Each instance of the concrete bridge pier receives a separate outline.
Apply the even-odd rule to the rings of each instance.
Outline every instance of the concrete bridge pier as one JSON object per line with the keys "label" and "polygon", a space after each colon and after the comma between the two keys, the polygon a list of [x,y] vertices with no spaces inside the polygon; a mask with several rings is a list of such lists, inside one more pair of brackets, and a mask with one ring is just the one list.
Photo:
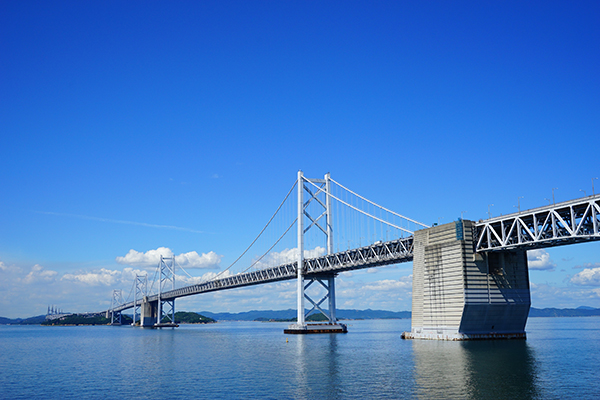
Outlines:
{"label": "concrete bridge pier", "polygon": [[402,338],[411,339],[464,340],[483,339],[522,339],[526,338],[525,329],[531,303],[526,250],[514,250],[498,252],[475,253],[474,221],[460,220],[455,222],[418,231],[414,235],[413,289],[411,331],[402,333]]}
{"label": "concrete bridge pier", "polygon": [[140,327],[154,327],[158,320],[158,301],[154,301],[150,302],[147,296],[145,296],[141,304],[140,317]]}

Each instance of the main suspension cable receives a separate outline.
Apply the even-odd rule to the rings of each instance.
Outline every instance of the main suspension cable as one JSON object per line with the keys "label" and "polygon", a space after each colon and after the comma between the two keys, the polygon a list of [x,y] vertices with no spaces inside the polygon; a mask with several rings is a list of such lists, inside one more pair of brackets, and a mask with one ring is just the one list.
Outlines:
{"label": "main suspension cable", "polygon": [[[333,194],[329,194],[330,197],[338,201],[356,211],[368,217],[372,218],[397,229],[404,231],[408,233],[413,234],[413,232],[391,223],[383,220],[362,210],[361,209],[346,202],[340,199]],[[357,197],[378,207],[383,208],[365,198],[354,193],[348,190],[348,191],[357,196]],[[362,220],[357,221],[359,225],[359,229],[363,228],[360,225]],[[384,208],[387,212],[388,211],[393,214],[400,215],[391,211]],[[307,181],[311,184],[313,182]]]}
{"label": "main suspension cable", "polygon": [[247,268],[243,271],[242,272],[242,273],[247,271],[250,269],[259,262],[279,243],[288,232],[295,224],[297,221],[297,217],[292,223],[280,237],[270,248],[253,263]]}
{"label": "main suspension cable", "polygon": [[377,204],[363,197],[342,185],[338,182],[333,179],[330,178],[330,180],[342,188],[360,198],[365,201],[390,213],[414,223],[422,226],[426,228],[427,228],[431,227],[427,225],[399,214],[395,212]]}
{"label": "main suspension cable", "polygon": [[225,269],[215,276],[212,280],[216,280],[220,276],[227,271],[232,267],[244,256],[260,237],[270,224],[287,200],[289,196],[297,185],[297,181],[296,181],[283,200],[273,215],[269,220],[265,226],[258,235],[253,241],[236,260]]}

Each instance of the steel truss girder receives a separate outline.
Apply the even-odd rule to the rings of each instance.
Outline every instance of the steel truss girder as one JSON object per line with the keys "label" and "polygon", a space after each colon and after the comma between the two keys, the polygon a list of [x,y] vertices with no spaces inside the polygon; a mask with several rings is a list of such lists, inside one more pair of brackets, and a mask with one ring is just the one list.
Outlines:
{"label": "steel truss girder", "polygon": [[[306,278],[311,279],[325,273],[330,274],[338,274],[342,272],[385,265],[413,261],[413,236],[390,241],[377,243],[372,245],[305,260],[303,272]],[[297,279],[297,261],[279,266],[243,273],[198,284],[192,285],[161,293],[161,300],[167,300],[209,292],[293,279]],[[133,302],[129,302],[116,309],[123,310],[133,307]],[[157,301],[158,295],[148,296],[148,301]]]}
{"label": "steel truss girder", "polygon": [[591,241],[600,240],[600,195],[596,195],[551,205],[482,221],[476,223],[476,251],[480,252],[505,250],[518,248],[531,249],[563,245]]}

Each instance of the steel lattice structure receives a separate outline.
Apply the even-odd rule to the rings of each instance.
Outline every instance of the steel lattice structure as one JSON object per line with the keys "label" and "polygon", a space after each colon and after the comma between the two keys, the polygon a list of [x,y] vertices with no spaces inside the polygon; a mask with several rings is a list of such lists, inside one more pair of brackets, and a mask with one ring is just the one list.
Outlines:
{"label": "steel lattice structure", "polygon": [[[374,267],[385,265],[413,261],[413,236],[391,241],[376,243],[372,245],[310,259],[304,260],[304,275],[308,277],[321,275]],[[160,296],[160,300],[173,300],[177,298],[209,292],[293,279],[297,278],[297,261],[279,266],[235,275],[173,290],[162,292]],[[129,302],[114,308],[115,313],[134,307],[134,302]],[[148,296],[148,301],[158,301],[158,295]],[[141,299],[136,302],[141,304]]]}
{"label": "steel lattice structure", "polygon": [[121,310],[125,309],[121,307],[124,302],[123,299],[122,290],[115,289],[112,293],[111,310],[111,324],[120,325],[122,320]]}
{"label": "steel lattice structure", "polygon": [[147,295],[148,287],[148,282],[147,275],[140,275],[136,274],[134,285],[134,303],[133,318],[132,325],[136,325],[136,316],[140,314],[141,303],[137,301],[142,299]]}
{"label": "steel lattice structure", "polygon": [[175,257],[164,257],[160,255],[159,270],[158,293],[156,297],[158,300],[158,318],[157,323],[160,324],[164,322],[167,323],[174,323],[175,321],[174,317],[175,313],[175,297],[166,297],[162,294],[166,286],[171,286],[171,290],[175,288]]}
{"label": "steel lattice structure", "polygon": [[600,195],[596,195],[554,204],[504,216],[493,218],[476,223],[477,238],[476,247],[476,252],[499,251],[518,248],[531,249],[555,246],[600,240]]}

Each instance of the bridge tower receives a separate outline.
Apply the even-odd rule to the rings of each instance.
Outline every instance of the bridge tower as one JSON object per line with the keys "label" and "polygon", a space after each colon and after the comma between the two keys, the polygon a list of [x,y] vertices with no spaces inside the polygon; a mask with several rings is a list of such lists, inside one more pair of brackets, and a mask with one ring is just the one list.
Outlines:
{"label": "bridge tower", "polygon": [[408,339],[429,339],[452,340],[525,338],[525,327],[530,307],[530,293],[526,250],[522,249],[505,250],[500,252],[475,252],[475,223],[467,220],[459,220],[452,223],[416,231],[414,237],[413,283],[411,331],[403,333],[402,337]]}
{"label": "bridge tower", "polygon": [[[175,257],[164,257],[161,255],[158,267],[158,290],[155,298],[149,300],[148,293],[142,294],[142,300],[140,306],[140,326],[145,327],[159,328],[170,327],[177,327],[174,316],[175,314],[175,297],[164,298],[163,293],[168,290],[173,290],[175,287]],[[147,281],[143,284],[147,286]]]}
{"label": "bridge tower", "polygon": [[175,323],[175,298],[168,299],[166,300],[161,297],[163,291],[169,286],[170,286],[169,290],[175,290],[175,257],[163,257],[162,254],[160,258],[159,271],[158,302],[158,319],[155,325],[157,327],[173,327],[177,326]]}
{"label": "bridge tower", "polygon": [[[322,333],[344,333],[348,331],[345,325],[338,323],[335,311],[336,307],[335,300],[335,274],[320,274],[306,275],[304,257],[304,236],[307,231],[314,227],[319,229],[326,236],[327,254],[333,254],[333,236],[330,173],[325,174],[324,179],[306,179],[300,169],[297,180],[297,210],[298,214],[297,221],[297,323],[289,326],[284,332],[291,334]],[[316,282],[325,289],[326,293],[320,300],[314,301],[306,291]],[[305,318],[316,310],[329,319],[326,324],[307,324]],[[311,203],[319,205],[322,212],[317,216],[311,216],[307,209]],[[313,307],[306,312],[304,299],[308,301]],[[321,306],[328,299],[328,306],[326,311]],[[306,199],[304,198],[305,192],[310,196]],[[309,223],[305,228],[305,217]]]}
{"label": "bridge tower", "polygon": [[121,311],[115,311],[115,308],[124,303],[122,294],[122,290],[115,289],[112,293],[111,310],[111,325],[122,325],[122,318]]}
{"label": "bridge tower", "polygon": [[137,315],[140,315],[140,324],[141,322],[141,313],[142,301],[145,296],[147,296],[147,285],[148,281],[147,279],[147,275],[138,275],[136,274],[134,286],[134,298],[133,317],[132,326],[136,326],[136,319]]}

